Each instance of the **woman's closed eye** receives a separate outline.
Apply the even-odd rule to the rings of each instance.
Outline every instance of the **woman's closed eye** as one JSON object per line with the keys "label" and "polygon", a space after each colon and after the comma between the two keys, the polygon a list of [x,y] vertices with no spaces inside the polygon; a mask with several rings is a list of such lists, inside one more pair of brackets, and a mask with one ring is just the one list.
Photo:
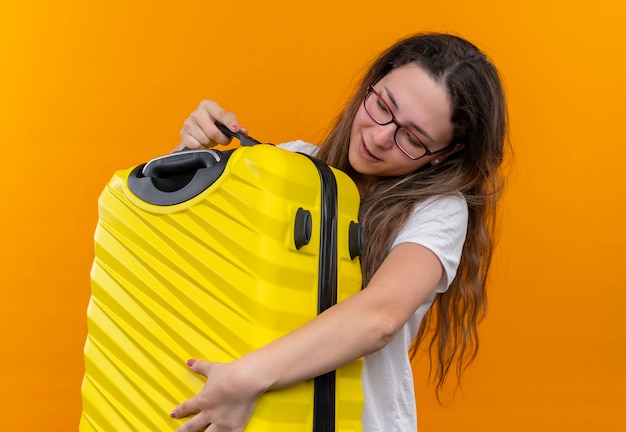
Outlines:
{"label": "woman's closed eye", "polygon": [[385,114],[387,115],[391,114],[388,107],[387,106],[382,99],[378,96],[376,96],[376,106],[379,110],[380,112]]}
{"label": "woman's closed eye", "polygon": [[408,139],[408,140],[412,146],[416,147],[421,148],[423,147],[422,143],[415,137],[411,133],[407,133]]}

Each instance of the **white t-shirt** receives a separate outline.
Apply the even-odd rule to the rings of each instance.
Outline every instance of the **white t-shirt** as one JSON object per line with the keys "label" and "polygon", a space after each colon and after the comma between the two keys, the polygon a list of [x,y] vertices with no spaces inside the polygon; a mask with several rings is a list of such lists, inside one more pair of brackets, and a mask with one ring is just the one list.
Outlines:
{"label": "white t-shirt", "polygon": [[[427,300],[421,305],[393,339],[382,349],[365,357],[362,379],[365,400],[362,420],[364,432],[417,432],[417,419],[412,370],[408,353],[423,318],[435,299],[436,293],[445,292],[456,274],[467,230],[468,216],[467,204],[461,193],[452,195],[432,197],[416,205],[412,213],[393,241],[391,247],[407,242],[419,244],[426,247],[434,253],[441,262],[444,269],[444,275]],[[302,141],[293,141],[278,146],[292,151],[315,155],[319,147]]]}

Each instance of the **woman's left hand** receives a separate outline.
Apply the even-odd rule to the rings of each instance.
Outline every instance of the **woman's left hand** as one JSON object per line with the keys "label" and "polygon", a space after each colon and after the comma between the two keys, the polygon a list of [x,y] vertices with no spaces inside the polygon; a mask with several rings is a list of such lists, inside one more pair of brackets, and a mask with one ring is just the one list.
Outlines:
{"label": "woman's left hand", "polygon": [[240,432],[244,430],[254,410],[257,400],[263,391],[256,390],[253,381],[242,371],[237,368],[237,363],[218,363],[194,360],[190,360],[188,364],[193,371],[206,376],[207,380],[204,387],[198,395],[182,403],[171,412],[171,417],[178,419],[192,415],[194,416],[175,432],[194,432],[198,431],[215,432]]}

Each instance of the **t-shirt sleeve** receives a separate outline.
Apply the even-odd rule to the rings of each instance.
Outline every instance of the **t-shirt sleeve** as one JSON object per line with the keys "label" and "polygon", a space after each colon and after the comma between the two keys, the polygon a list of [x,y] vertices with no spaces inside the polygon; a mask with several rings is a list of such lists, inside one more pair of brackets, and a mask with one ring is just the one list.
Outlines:
{"label": "t-shirt sleeve", "polygon": [[392,248],[401,243],[414,243],[422,245],[432,251],[438,258],[442,264],[444,271],[442,278],[435,289],[435,292],[445,292],[456,275],[467,231],[468,217],[467,203],[461,194],[435,197],[418,204],[393,241],[391,247]]}
{"label": "t-shirt sleeve", "polygon": [[316,145],[312,144],[299,140],[293,141],[280,144],[276,146],[293,152],[298,152],[313,156],[314,156],[320,148]]}

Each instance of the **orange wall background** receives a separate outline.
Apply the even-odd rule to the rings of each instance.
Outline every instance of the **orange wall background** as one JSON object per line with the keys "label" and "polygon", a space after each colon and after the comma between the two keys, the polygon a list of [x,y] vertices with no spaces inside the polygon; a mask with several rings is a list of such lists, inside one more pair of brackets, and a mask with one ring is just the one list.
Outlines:
{"label": "orange wall background", "polygon": [[514,163],[502,210],[502,233],[492,277],[490,315],[481,328],[482,350],[453,399],[451,387],[439,406],[426,379],[426,361],[416,363],[420,431],[626,431],[626,345],[625,186],[624,101],[626,97],[626,6],[616,1],[505,1],[392,2],[319,0],[311,2],[241,0],[237,2],[179,1],[132,2],[116,0],[97,2],[25,0],[0,4],[0,137],[2,144],[0,194],[0,405],[3,409],[2,430],[76,431],[81,409],[82,358],[98,195],[115,170],[141,163],[174,148],[182,122],[202,98],[211,97],[237,113],[254,137],[275,143],[290,139],[318,140],[370,59],[398,38],[419,31],[449,31],[469,38],[493,57],[503,76],[509,100]]}

